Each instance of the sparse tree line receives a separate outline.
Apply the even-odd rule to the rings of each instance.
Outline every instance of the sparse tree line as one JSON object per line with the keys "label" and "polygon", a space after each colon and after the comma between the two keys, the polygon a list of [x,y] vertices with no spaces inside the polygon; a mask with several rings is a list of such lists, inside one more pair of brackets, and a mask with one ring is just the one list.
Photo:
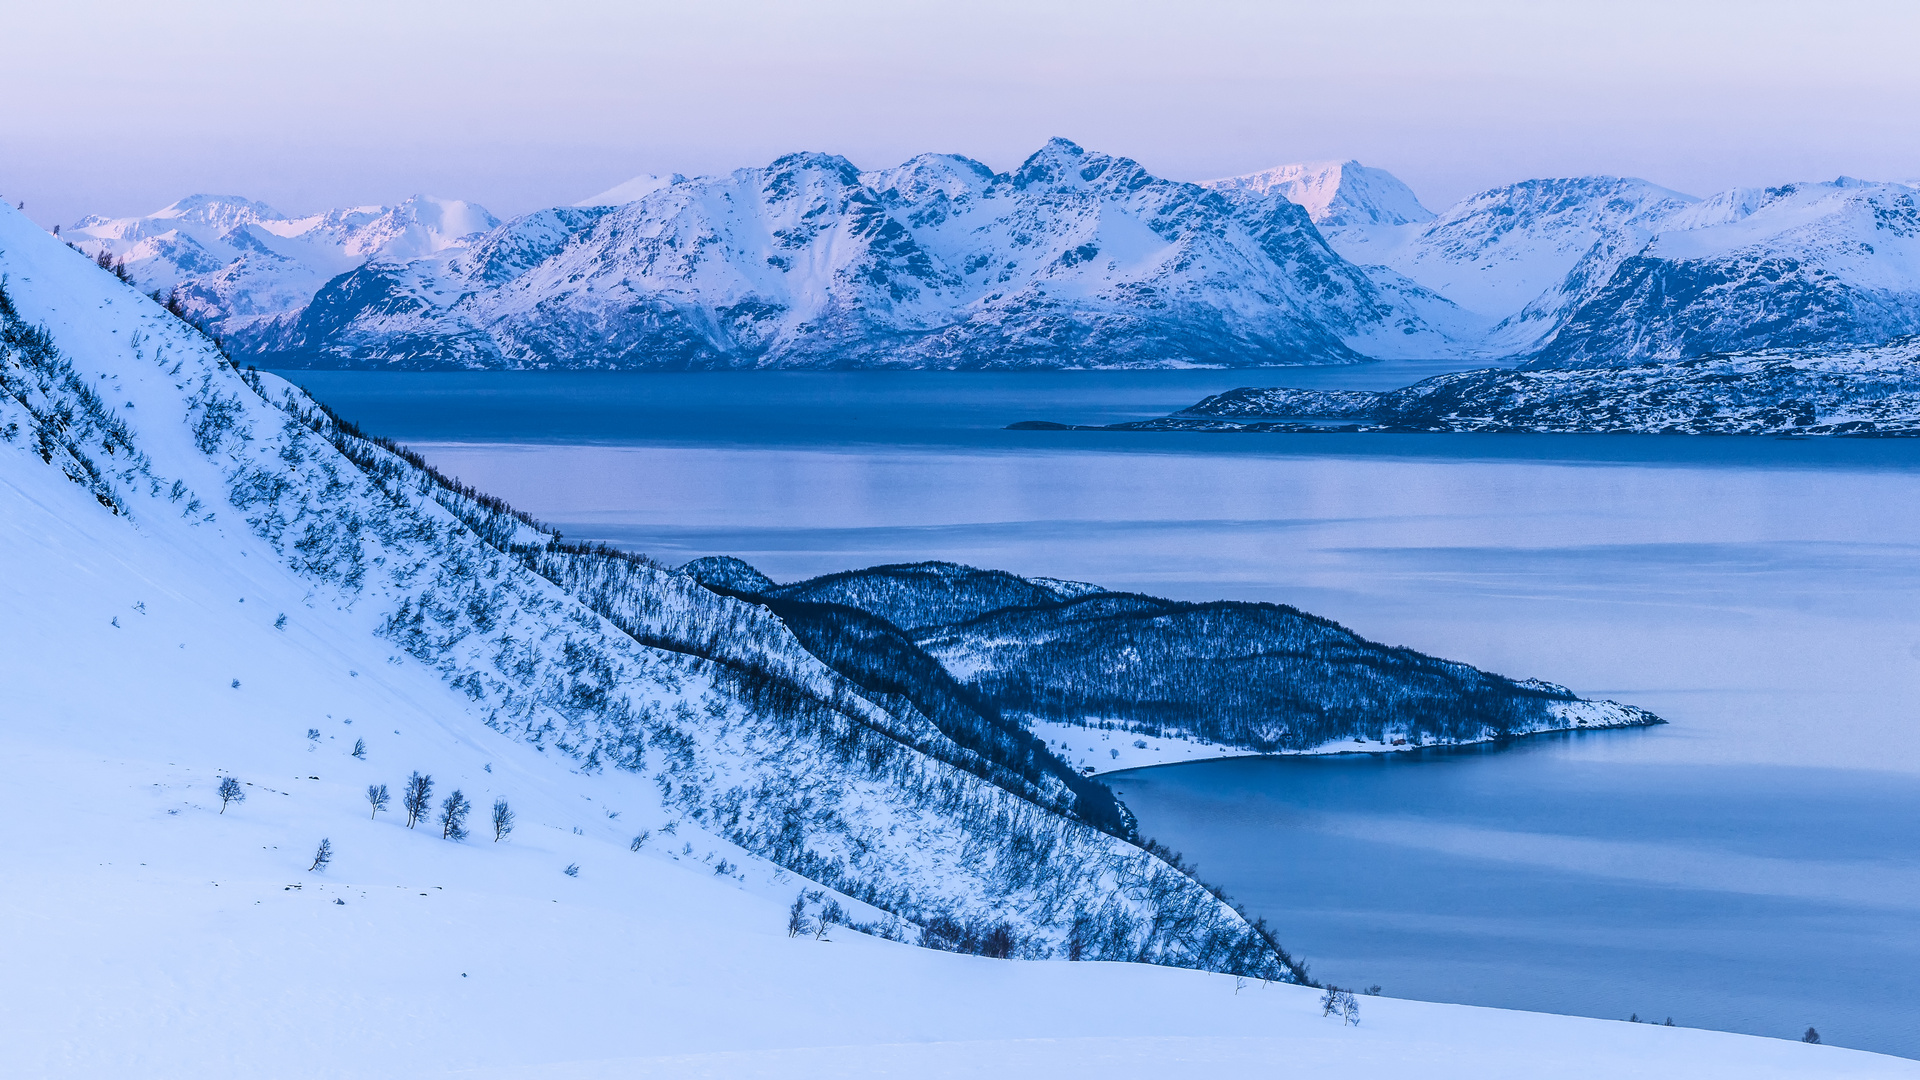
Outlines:
{"label": "sparse tree line", "polygon": [[[406,827],[410,829],[433,816],[432,794],[434,782],[431,776],[414,771],[404,785],[402,803],[407,815]],[[440,801],[437,819],[443,839],[459,842],[467,838],[466,820],[472,809],[472,803],[458,788]],[[492,804],[490,822],[495,842],[504,840],[514,829],[515,814],[505,798],[499,798]],[[230,804],[245,802],[247,797],[242,782],[229,775],[221,778],[216,787],[223,815]],[[392,800],[387,784],[368,784],[365,797],[371,809],[370,818],[377,818],[378,813],[389,809]],[[323,838],[316,850],[309,872],[323,871],[332,859],[333,851],[330,839]]]}
{"label": "sparse tree line", "polygon": [[[404,784],[401,804],[406,813],[406,827],[411,829],[433,817],[432,795],[434,783],[431,775],[413,771]],[[440,801],[437,819],[444,840],[460,841],[467,838],[466,819],[472,809],[472,803],[459,789],[455,789]],[[493,803],[489,819],[495,843],[502,840],[513,831],[515,816],[506,799],[500,798]],[[366,799],[371,808],[370,819],[390,806],[391,796],[386,784],[369,784],[366,789]]]}

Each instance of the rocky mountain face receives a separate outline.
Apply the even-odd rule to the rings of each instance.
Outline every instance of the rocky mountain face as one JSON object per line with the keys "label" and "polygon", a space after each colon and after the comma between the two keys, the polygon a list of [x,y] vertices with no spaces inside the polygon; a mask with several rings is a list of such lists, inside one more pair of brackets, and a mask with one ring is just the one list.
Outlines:
{"label": "rocky mountain face", "polygon": [[1831,182],[1729,191],[1669,214],[1657,234],[1581,295],[1560,328],[1529,363],[1538,366],[1605,365],[1649,359],[1663,360],[1727,351],[1875,344],[1920,331],[1920,189],[1905,184],[1873,183],[1843,178]]}
{"label": "rocky mountain face", "polygon": [[1473,195],[1427,223],[1346,220],[1322,228],[1332,246],[1384,284],[1408,279],[1490,322],[1485,339],[1488,354],[1517,357],[1539,367],[1624,364],[1760,349],[1876,344],[1920,330],[1920,214],[1913,185],[1851,180],[1729,191],[1701,200],[1633,179],[1588,177],[1526,182]]}

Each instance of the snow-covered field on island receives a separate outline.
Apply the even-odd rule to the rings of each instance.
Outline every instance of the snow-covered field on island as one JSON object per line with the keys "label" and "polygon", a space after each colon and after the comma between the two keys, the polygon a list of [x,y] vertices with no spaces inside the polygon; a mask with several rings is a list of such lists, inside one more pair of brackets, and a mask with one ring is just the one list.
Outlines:
{"label": "snow-covered field on island", "polygon": [[[1181,733],[1147,734],[1118,725],[1074,724],[1033,717],[1024,717],[1025,726],[1073,766],[1094,776],[1160,765],[1231,758],[1267,756],[1266,752]],[[1613,702],[1574,701],[1553,703],[1555,726],[1513,731],[1513,736],[1633,727],[1645,724],[1635,710],[1625,709]],[[1403,738],[1376,739],[1359,736],[1331,741],[1306,749],[1281,752],[1278,756],[1290,757],[1347,754],[1393,754],[1493,741],[1434,743],[1422,745]]]}
{"label": "snow-covered field on island", "polygon": [[[745,776],[773,791],[791,769],[860,787],[858,801],[820,807],[819,843],[860,845],[864,867],[965,915],[995,858],[994,837],[814,757],[793,761],[762,748],[759,723],[704,662],[653,655],[552,585],[499,558],[523,528],[436,488],[385,487],[309,429],[280,383],[247,384],[158,308],[0,207],[0,262],[24,325],[46,324],[71,370],[14,368],[0,426],[0,585],[7,694],[0,701],[0,753],[11,765],[0,795],[0,916],[10,928],[0,1033],[10,1070],[29,1076],[273,1076],[940,1075],[1119,1076],[1220,1067],[1471,1076],[1912,1076],[1920,1065],[1894,1057],[1711,1032],[1363,997],[1357,1028],[1323,1015],[1312,988],[1125,962],[1007,961],[941,952],[831,926],[823,937],[788,935],[788,905],[810,882],[722,837],[723,820],[686,787]],[[476,805],[465,841],[370,808],[367,785],[401,786],[417,770]],[[670,708],[704,688],[704,713],[622,726],[617,701]],[[1089,866],[1131,857],[1063,824],[1051,836]],[[965,775],[931,760],[915,766],[964,798],[991,798]],[[1155,894],[1191,888],[1150,860],[1134,868]],[[827,678],[763,636],[758,656],[794,665],[795,679]],[[496,842],[486,820],[496,798],[514,810],[514,831]],[[392,476],[411,477],[398,459],[333,435]],[[996,893],[1008,917],[1030,918],[1037,893]],[[492,619],[512,620],[498,655],[476,648]],[[641,730],[655,747],[650,765],[597,757],[631,752]],[[842,705],[875,725],[910,721]],[[223,803],[218,787],[230,776],[246,797]],[[854,921],[879,913],[839,894]],[[357,541],[328,530],[354,518]],[[941,863],[961,843],[975,859]]]}

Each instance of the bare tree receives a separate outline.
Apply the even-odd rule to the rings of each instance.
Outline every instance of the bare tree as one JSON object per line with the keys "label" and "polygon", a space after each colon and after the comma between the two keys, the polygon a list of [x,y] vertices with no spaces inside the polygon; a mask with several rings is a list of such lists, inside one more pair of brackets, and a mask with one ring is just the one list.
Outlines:
{"label": "bare tree", "polygon": [[795,937],[810,932],[810,925],[806,913],[808,898],[804,889],[796,898],[789,910],[789,918],[787,928],[790,937]]}
{"label": "bare tree", "polygon": [[314,860],[308,872],[323,871],[330,862],[332,854],[329,838],[322,838],[316,850]]}
{"label": "bare tree", "polygon": [[366,747],[363,738],[357,738],[350,755],[358,759],[364,760],[366,756]]}
{"label": "bare tree", "polygon": [[367,788],[367,799],[372,809],[370,820],[377,816],[377,813],[388,808],[390,797],[387,786],[383,784],[370,784]]}
{"label": "bare tree", "polygon": [[407,827],[412,828],[426,815],[431,806],[430,798],[433,782],[430,775],[424,775],[415,770],[408,779],[402,803],[408,814]]}
{"label": "bare tree", "polygon": [[1323,1010],[1323,1016],[1336,1015],[1342,1018],[1344,1025],[1358,1026],[1359,1020],[1359,1004],[1354,993],[1329,984],[1320,1000]]}
{"label": "bare tree", "polygon": [[494,841],[498,842],[511,833],[515,816],[505,798],[497,799],[492,806],[491,821],[494,831]]}
{"label": "bare tree", "polygon": [[222,801],[222,807],[220,813],[223,814],[229,802],[244,802],[246,797],[245,793],[240,782],[231,776],[223,777],[218,786],[217,793]]}
{"label": "bare tree", "polygon": [[471,809],[471,804],[459,789],[455,789],[443,801],[440,808],[439,821],[443,828],[443,838],[457,841],[464,840],[467,835],[464,825],[465,817]]}

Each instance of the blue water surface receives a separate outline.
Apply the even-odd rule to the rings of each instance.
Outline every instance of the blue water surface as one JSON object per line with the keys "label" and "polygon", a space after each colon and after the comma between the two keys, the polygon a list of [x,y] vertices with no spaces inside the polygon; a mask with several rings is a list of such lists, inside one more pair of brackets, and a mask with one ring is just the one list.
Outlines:
{"label": "blue water surface", "polygon": [[1369,637],[1647,707],[1671,722],[1660,729],[1528,741],[1490,751],[1364,759],[1249,760],[1170,766],[1115,778],[1146,832],[1185,852],[1327,979],[1419,998],[1678,1023],[1794,1038],[1811,1023],[1832,1043],[1920,1056],[1920,441],[1602,436],[1230,435],[1005,431],[1017,419],[1102,423],[1161,415],[1241,384],[1390,389],[1460,364],[1407,362],[1246,372],[911,373],[286,373],[366,429],[415,445],[437,465],[580,538],[604,540],[675,563],[704,554],[739,554],[779,580],[880,563],[940,558],[1183,598],[1283,601],[1337,619]]}

